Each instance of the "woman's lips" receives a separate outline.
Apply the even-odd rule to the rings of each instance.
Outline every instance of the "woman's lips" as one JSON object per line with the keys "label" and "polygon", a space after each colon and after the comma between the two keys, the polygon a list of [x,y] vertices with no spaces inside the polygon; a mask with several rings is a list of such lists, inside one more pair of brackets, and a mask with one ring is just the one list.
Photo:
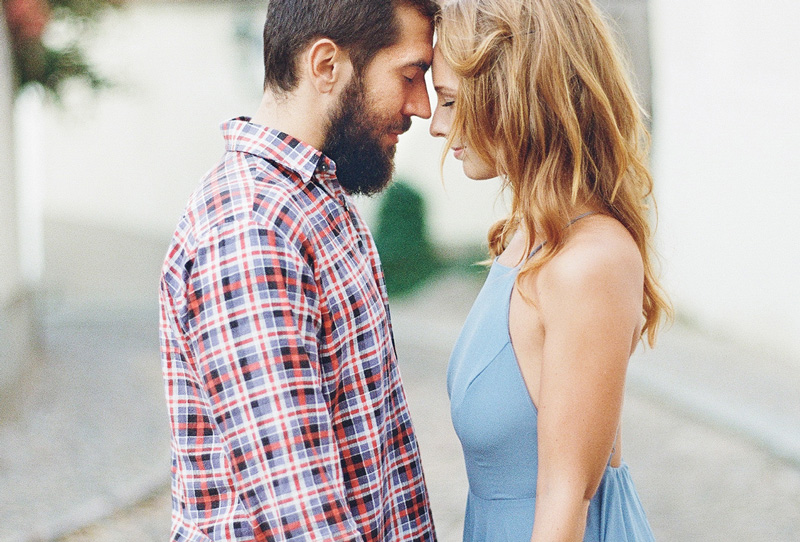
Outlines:
{"label": "woman's lips", "polygon": [[456,159],[460,160],[464,157],[463,156],[465,149],[464,147],[457,147],[453,148],[454,155]]}

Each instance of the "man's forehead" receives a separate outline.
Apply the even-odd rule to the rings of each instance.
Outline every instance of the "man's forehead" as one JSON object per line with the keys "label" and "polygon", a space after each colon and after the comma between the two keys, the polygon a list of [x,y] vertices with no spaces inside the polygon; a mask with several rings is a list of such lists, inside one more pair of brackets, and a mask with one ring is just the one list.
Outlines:
{"label": "man's forehead", "polygon": [[399,26],[399,34],[397,42],[388,48],[390,54],[405,64],[414,65],[427,70],[432,62],[433,52],[433,28],[430,19],[411,6],[400,5],[397,9],[397,14]]}
{"label": "man's forehead", "polygon": [[384,50],[385,58],[397,66],[402,67],[417,67],[424,71],[429,69],[433,60],[433,53],[432,40],[422,38],[413,40],[401,40],[397,43],[389,47]]}
{"label": "man's forehead", "polygon": [[427,50],[423,47],[420,47],[415,50],[406,50],[396,49],[393,51],[387,49],[383,58],[377,61],[390,70],[400,70],[408,68],[416,68],[420,70],[424,73],[430,69],[432,61],[432,50]]}

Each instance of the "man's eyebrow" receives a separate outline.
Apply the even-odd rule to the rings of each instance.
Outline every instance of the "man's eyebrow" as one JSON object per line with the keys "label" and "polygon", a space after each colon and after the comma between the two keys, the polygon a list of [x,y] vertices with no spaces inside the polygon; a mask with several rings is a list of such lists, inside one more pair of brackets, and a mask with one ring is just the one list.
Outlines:
{"label": "man's eyebrow", "polygon": [[409,66],[411,66],[419,68],[423,73],[427,72],[430,67],[430,64],[422,60],[418,60],[409,64]]}

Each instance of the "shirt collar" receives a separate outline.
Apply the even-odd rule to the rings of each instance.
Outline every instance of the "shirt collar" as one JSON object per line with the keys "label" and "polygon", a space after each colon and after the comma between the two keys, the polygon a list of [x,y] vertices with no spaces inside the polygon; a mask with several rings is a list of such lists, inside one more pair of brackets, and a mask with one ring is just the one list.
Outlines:
{"label": "shirt collar", "polygon": [[320,172],[327,176],[335,177],[336,164],[320,151],[309,145],[289,135],[274,129],[251,123],[249,117],[240,117],[223,123],[221,127],[228,151],[248,153],[265,159],[279,163],[297,173],[304,183],[310,182],[315,173]]}

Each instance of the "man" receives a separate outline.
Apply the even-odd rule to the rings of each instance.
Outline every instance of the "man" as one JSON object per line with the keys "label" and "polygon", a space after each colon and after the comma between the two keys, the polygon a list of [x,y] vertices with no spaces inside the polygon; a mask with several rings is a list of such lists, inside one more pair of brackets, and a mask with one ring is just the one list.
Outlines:
{"label": "man", "polygon": [[437,4],[423,0],[270,0],[264,34],[266,75],[264,97],[254,119],[234,119],[223,126],[227,149],[221,165],[209,173],[191,198],[168,253],[161,279],[161,343],[164,376],[173,437],[173,540],[426,541],[435,538],[417,446],[397,368],[381,268],[372,238],[349,196],[378,191],[389,183],[397,135],[409,129],[411,116],[431,116],[424,75],[432,59],[432,20]]}

